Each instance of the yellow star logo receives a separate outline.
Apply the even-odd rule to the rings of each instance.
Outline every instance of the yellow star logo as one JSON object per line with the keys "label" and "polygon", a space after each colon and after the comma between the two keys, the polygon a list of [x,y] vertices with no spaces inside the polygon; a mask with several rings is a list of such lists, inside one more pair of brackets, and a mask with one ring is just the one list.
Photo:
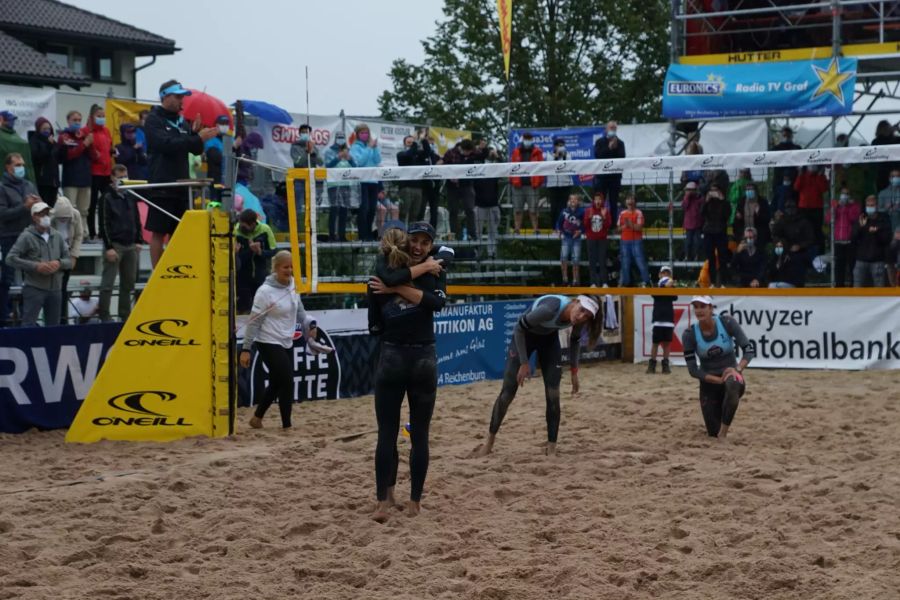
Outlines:
{"label": "yellow star logo", "polygon": [[833,58],[828,68],[824,69],[814,65],[813,66],[816,75],[819,79],[820,83],[813,95],[813,100],[827,93],[832,94],[842,105],[844,102],[844,97],[841,85],[855,74],[852,72],[840,72],[837,58]]}

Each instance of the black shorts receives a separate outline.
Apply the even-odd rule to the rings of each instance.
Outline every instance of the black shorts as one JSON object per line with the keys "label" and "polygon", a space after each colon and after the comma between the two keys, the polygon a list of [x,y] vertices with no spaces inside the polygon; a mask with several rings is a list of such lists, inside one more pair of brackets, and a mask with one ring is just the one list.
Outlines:
{"label": "black shorts", "polygon": [[652,343],[656,344],[659,343],[668,343],[672,341],[673,337],[674,327],[658,326],[653,326],[652,331]]}
{"label": "black shorts", "polygon": [[[146,198],[178,219],[182,218],[188,207],[188,197],[186,189],[181,189],[177,196],[171,193],[163,194],[148,194]],[[161,234],[173,234],[179,222],[149,204],[145,227],[149,231]]]}

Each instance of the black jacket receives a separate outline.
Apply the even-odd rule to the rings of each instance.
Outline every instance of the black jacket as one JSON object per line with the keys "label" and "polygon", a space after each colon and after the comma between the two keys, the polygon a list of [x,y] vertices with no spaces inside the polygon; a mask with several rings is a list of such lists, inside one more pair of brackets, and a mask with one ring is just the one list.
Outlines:
{"label": "black jacket", "polygon": [[[868,216],[865,226],[860,226],[858,220],[854,225],[852,239],[856,246],[856,260],[866,262],[879,262],[887,260],[887,251],[891,243],[891,222],[885,213],[878,212],[873,216]],[[869,230],[870,226],[875,226],[876,232],[870,232]]]}
{"label": "black jacket", "polygon": [[751,282],[755,279],[761,284],[765,281],[766,269],[766,254],[759,247],[752,255],[746,250],[733,254],[731,265],[734,272],[738,275],[739,281],[741,287],[749,287]]}
{"label": "black jacket", "polygon": [[45,137],[34,131],[29,131],[28,135],[33,165],[35,170],[35,178],[37,186],[58,187],[60,183],[59,170],[59,157],[60,153],[59,148],[56,144],[52,143]]}
{"label": "black jacket", "polygon": [[148,164],[148,158],[144,148],[136,148],[136,142],[131,142],[124,139],[124,132],[121,133],[123,141],[115,147],[118,154],[117,162],[125,166],[128,170],[129,179],[136,179],[141,180],[147,178]]}
{"label": "black jacket", "polygon": [[199,155],[203,152],[203,142],[197,134],[191,132],[187,124],[180,115],[167,111],[161,106],[155,106],[146,118],[144,126],[148,147],[153,148],[149,158],[149,168],[148,179],[150,183],[169,183],[189,178],[188,153]]}
{"label": "black jacket", "polygon": [[129,194],[122,194],[112,189],[103,196],[99,208],[99,233],[104,245],[105,250],[113,248],[113,243],[126,246],[143,243],[140,216],[135,200]]}
{"label": "black jacket", "polygon": [[780,282],[792,284],[796,287],[805,287],[805,280],[806,272],[809,262],[803,251],[795,252],[790,252],[786,247],[784,253],[781,257],[773,256],[769,266],[769,282]]}
{"label": "black jacket", "polygon": [[771,232],[774,239],[783,241],[785,246],[789,248],[794,245],[799,245],[801,250],[805,250],[815,242],[814,231],[812,225],[802,216],[798,214],[794,215],[784,215],[772,225]]}
{"label": "black jacket", "polygon": [[[397,160],[398,166],[422,166],[436,164],[441,158],[432,148],[427,140],[423,140],[419,143],[414,144],[409,148],[397,153]],[[407,180],[399,182],[400,188],[424,188],[432,183],[429,181],[422,181]]]}
{"label": "black jacket", "polygon": [[30,210],[24,207],[25,197],[29,195],[38,195],[38,191],[32,183],[26,179],[18,180],[7,173],[3,172],[0,182],[0,236],[19,236],[32,222]]}
{"label": "black jacket", "polygon": [[[604,136],[596,140],[594,148],[594,158],[599,159],[617,159],[626,157],[625,142],[618,137],[618,143],[615,149],[609,148],[610,139]],[[595,182],[602,181],[621,182],[622,173],[615,174],[599,175],[595,176]]]}

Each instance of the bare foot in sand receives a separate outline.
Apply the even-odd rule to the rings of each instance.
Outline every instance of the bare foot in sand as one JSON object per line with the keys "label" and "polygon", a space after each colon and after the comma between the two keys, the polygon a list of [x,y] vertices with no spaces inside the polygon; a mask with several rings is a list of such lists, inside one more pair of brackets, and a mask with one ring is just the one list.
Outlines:
{"label": "bare foot in sand", "polygon": [[557,447],[556,443],[548,442],[545,447],[544,451],[545,455],[550,456],[557,456]]}
{"label": "bare foot in sand", "polygon": [[397,510],[401,511],[405,508],[404,505],[397,501],[394,494],[394,486],[388,488],[387,494],[386,501],[387,506],[391,507]]}
{"label": "bare foot in sand", "polygon": [[495,435],[490,434],[486,442],[478,445],[468,456],[468,458],[475,458],[484,457],[491,454],[495,439]]}
{"label": "bare foot in sand", "polygon": [[386,523],[390,517],[389,511],[394,504],[394,501],[379,501],[373,514],[372,519],[379,523]]}
{"label": "bare foot in sand", "polygon": [[414,517],[420,515],[421,509],[420,502],[416,502],[411,500],[407,504],[407,515],[410,517]]}

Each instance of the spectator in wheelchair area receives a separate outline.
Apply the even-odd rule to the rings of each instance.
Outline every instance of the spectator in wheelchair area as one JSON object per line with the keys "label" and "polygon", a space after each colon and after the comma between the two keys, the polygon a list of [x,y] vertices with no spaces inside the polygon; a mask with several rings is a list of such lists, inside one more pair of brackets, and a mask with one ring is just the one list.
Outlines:
{"label": "spectator in wheelchair area", "polygon": [[236,286],[237,294],[236,309],[238,314],[245,314],[250,312],[256,292],[268,276],[270,263],[277,250],[275,237],[271,227],[259,221],[257,213],[251,209],[245,209],[240,214],[234,229],[236,262]]}

